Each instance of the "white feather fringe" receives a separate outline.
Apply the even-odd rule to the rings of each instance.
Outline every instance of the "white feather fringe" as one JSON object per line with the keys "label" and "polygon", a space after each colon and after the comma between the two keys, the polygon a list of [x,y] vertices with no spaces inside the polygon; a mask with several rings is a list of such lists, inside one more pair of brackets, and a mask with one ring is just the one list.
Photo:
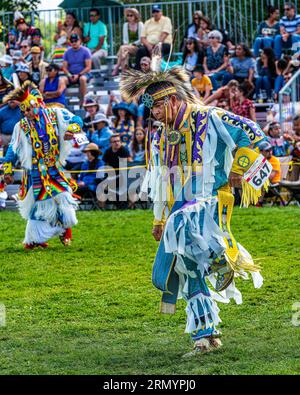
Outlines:
{"label": "white feather fringe", "polygon": [[43,243],[47,241],[52,237],[60,235],[64,230],[64,228],[60,226],[52,226],[48,223],[46,221],[32,220],[28,220],[26,228],[24,243],[26,244],[37,243]]}

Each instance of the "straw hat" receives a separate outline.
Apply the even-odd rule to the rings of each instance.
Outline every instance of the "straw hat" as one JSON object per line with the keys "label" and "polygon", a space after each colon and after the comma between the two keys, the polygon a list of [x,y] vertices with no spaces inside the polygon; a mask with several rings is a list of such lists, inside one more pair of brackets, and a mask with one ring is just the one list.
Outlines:
{"label": "straw hat", "polygon": [[84,148],[83,152],[94,151],[99,152],[97,153],[101,154],[101,152],[98,146],[94,143],[90,143]]}
{"label": "straw hat", "polygon": [[124,13],[125,17],[126,17],[128,13],[132,13],[135,17],[135,18],[138,23],[141,19],[141,17],[139,11],[135,8],[126,8],[124,11]]}

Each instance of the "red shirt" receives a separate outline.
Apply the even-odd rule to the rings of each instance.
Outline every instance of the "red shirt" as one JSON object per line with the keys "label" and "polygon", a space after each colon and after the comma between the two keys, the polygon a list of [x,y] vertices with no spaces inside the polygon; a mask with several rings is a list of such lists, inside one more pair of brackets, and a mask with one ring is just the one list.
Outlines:
{"label": "red shirt", "polygon": [[237,115],[248,118],[250,118],[250,109],[254,109],[254,105],[252,100],[248,99],[246,99],[241,103],[238,101],[234,101],[232,104],[232,112],[236,114]]}

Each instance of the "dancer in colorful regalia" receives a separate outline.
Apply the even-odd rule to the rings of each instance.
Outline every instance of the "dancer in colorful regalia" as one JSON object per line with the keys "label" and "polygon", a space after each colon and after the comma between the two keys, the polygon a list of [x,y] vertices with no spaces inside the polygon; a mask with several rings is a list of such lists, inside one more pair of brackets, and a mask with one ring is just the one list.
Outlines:
{"label": "dancer in colorful regalia", "polygon": [[263,280],[258,267],[244,247],[236,241],[229,227],[234,204],[233,187],[242,187],[242,204],[246,206],[257,201],[263,186],[267,187],[271,166],[253,149],[264,138],[264,134],[256,123],[218,108],[203,106],[193,94],[190,86],[189,77],[180,66],[165,72],[150,72],[146,74],[136,71],[126,71],[121,81],[121,94],[127,101],[132,101],[134,97],[141,97],[144,104],[149,107],[154,117],[165,125],[152,138],[148,134],[147,151],[147,171],[142,190],[148,192],[154,203],[154,224],[152,232],[155,239],[160,241],[153,268],[152,280],[155,287],[162,291],[161,313],[175,313],[176,299],[183,297],[187,303],[186,311],[187,319],[186,332],[190,333],[193,341],[193,350],[185,355],[187,357],[215,350],[221,346],[220,333],[217,327],[220,321],[217,301],[228,303],[231,297],[238,303],[242,302],[241,294],[235,286],[234,277],[247,278],[250,273],[255,287],[259,288],[262,284]]}
{"label": "dancer in colorful regalia", "polygon": [[67,110],[59,108],[46,108],[40,93],[31,82],[25,82],[23,86],[13,91],[4,98],[4,103],[14,99],[19,102],[23,117],[16,125],[14,129],[12,139],[5,157],[2,170],[6,184],[13,182],[13,167],[18,160],[23,169],[22,185],[20,189],[18,205],[22,217],[27,220],[24,244],[25,249],[32,249],[36,247],[48,247],[47,241],[54,236],[59,236],[61,241],[65,245],[69,245],[72,237],[71,229],[77,222],[75,211],[77,206],[72,189],[76,187],[64,174],[62,167],[72,146],[71,141],[75,133],[80,132],[82,121]]}

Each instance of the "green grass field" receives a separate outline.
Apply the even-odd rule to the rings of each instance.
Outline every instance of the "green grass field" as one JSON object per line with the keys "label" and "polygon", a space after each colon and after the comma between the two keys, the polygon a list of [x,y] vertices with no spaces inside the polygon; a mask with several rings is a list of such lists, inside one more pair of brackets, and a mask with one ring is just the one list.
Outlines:
{"label": "green grass field", "polygon": [[300,265],[299,260],[300,208],[292,208],[236,209],[233,218],[233,230],[236,237],[252,254],[254,258],[261,258],[265,283],[261,289],[255,291],[251,281],[236,281],[245,301],[241,306],[220,304],[224,347],[219,351],[187,361],[180,357],[191,349],[190,337],[184,333],[185,323],[185,301],[179,301],[177,312],[174,316],[161,315],[158,311],[160,294],[151,284],[151,269],[157,246],[151,235],[152,213],[147,211],[105,212],[82,212],[78,214],[79,224],[74,231],[74,241],[72,247],[64,248],[58,240],[52,240],[47,251],[24,251],[21,244],[26,223],[15,212],[0,212],[0,251],[1,261],[0,302],[6,306],[6,327],[0,327],[0,374],[300,374],[300,327],[292,324],[293,304],[300,301]]}

